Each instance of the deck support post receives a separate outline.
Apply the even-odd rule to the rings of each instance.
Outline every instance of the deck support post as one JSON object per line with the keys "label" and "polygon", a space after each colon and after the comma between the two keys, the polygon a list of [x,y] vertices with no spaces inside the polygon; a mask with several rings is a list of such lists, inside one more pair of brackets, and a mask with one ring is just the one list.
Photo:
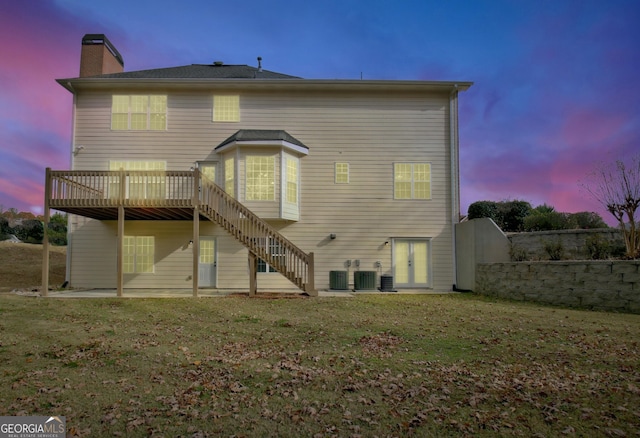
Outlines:
{"label": "deck support post", "polygon": [[257,290],[257,277],[258,257],[252,251],[248,251],[249,273],[249,297],[255,297]]}
{"label": "deck support post", "polygon": [[192,249],[193,253],[192,272],[192,286],[193,290],[192,293],[193,297],[198,297],[199,265],[199,255],[200,251],[199,246],[199,220],[200,212],[199,214],[200,196],[200,172],[197,167],[193,172],[193,193],[192,197],[193,215],[193,232]]}
{"label": "deck support post", "polygon": [[192,240],[193,260],[192,285],[193,285],[193,297],[198,297],[198,291],[199,283],[198,285],[199,275],[199,209],[197,204],[194,208],[193,223],[193,242]]}
{"label": "deck support post", "polygon": [[50,208],[51,182],[50,175],[51,169],[46,167],[45,178],[44,211],[43,232],[43,251],[42,274],[42,291],[41,295],[44,297],[48,296],[49,280],[49,240],[48,229],[50,218]]}
{"label": "deck support post", "polygon": [[310,296],[314,296],[314,297],[318,296],[318,292],[315,286],[315,272],[314,253],[310,252],[308,255],[308,278],[307,283],[305,286],[305,292]]}
{"label": "deck support post", "polygon": [[117,296],[122,298],[123,294],[124,272],[123,268],[124,260],[124,232],[125,212],[124,207],[122,204],[118,206],[118,221],[117,244]]}

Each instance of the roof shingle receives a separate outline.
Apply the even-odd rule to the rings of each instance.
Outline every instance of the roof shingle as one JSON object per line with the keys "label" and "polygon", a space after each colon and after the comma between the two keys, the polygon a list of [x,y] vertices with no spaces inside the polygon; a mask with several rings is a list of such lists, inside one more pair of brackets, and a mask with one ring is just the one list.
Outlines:
{"label": "roof shingle", "polygon": [[247,129],[241,129],[218,145],[215,149],[218,149],[226,145],[235,141],[284,141],[307,149],[309,148],[300,141],[283,130],[269,130]]}
{"label": "roof shingle", "polygon": [[100,75],[93,77],[108,78],[137,79],[300,79],[299,77],[283,74],[245,65],[191,64],[193,65],[164,68],[134,71]]}

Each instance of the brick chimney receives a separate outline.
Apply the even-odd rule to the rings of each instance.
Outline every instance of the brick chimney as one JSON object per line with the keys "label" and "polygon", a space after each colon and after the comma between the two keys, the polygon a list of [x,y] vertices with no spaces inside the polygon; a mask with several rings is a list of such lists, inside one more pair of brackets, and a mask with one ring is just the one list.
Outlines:
{"label": "brick chimney", "polygon": [[124,68],[123,58],[117,50],[106,37],[104,34],[86,34],[82,39],[82,45],[80,65],[80,77],[85,77],[106,74],[123,72]]}

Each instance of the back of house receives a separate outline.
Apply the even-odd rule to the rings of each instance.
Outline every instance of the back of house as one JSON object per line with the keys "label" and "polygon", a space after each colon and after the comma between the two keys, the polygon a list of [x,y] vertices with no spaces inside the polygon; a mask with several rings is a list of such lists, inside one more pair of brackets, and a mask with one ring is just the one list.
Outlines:
{"label": "back of house", "polygon": [[[84,35],[79,78],[57,80],[73,94],[72,166],[68,173],[52,171],[48,196],[57,203],[50,207],[70,212],[68,257],[69,285],[80,288],[116,288],[120,279],[125,288],[139,288],[247,290],[255,280],[259,289],[285,291],[329,289],[449,291],[455,286],[454,225],[459,219],[458,135],[458,92],[468,89],[470,82],[303,79],[263,69],[260,58],[256,66],[228,65],[222,62],[127,72],[121,55],[104,35]],[[297,263],[289,254],[298,251],[309,265],[303,281],[285,273]],[[76,192],[84,193],[84,200],[72,199]],[[119,205],[107,205],[106,201],[118,198]],[[235,220],[224,215],[233,208]]]}

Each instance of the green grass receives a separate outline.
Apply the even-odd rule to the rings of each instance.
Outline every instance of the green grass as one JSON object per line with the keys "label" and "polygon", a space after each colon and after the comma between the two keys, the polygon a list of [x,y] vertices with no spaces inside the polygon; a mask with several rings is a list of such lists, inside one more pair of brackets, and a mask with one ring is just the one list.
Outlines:
{"label": "green grass", "polygon": [[268,299],[237,297],[202,299],[39,299],[0,294],[0,415],[65,415],[70,436],[456,436],[628,436],[640,435],[640,316],[569,310],[463,295],[363,295],[353,298]]}

